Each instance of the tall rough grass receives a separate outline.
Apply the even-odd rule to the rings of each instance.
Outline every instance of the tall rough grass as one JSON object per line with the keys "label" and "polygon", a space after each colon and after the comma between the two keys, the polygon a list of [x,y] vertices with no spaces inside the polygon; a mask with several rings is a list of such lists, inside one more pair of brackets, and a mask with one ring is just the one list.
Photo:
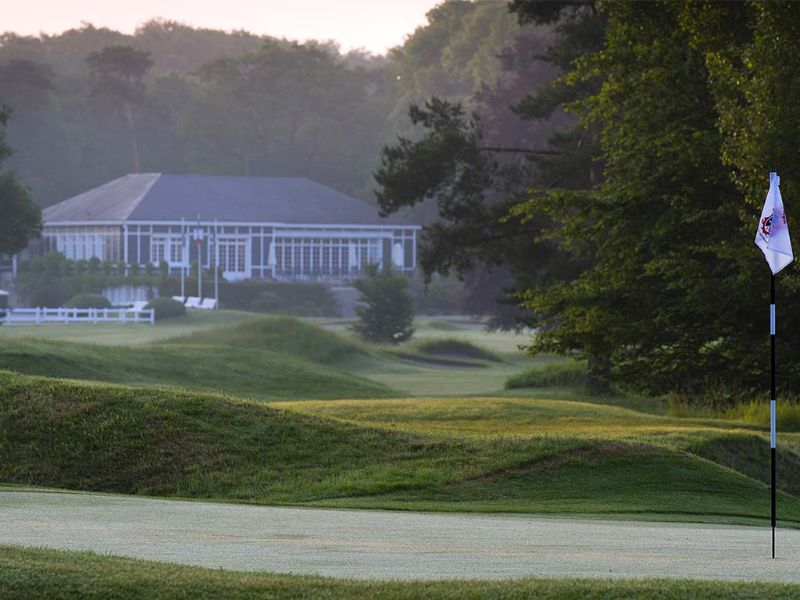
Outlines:
{"label": "tall rough grass", "polygon": [[[729,397],[722,403],[715,398],[711,399],[688,399],[681,397],[671,396],[666,398],[667,415],[680,418],[708,418],[732,420],[752,424],[768,425],[770,420],[770,406],[768,400],[745,400]],[[777,424],[779,429],[786,431],[800,431],[800,398],[782,398],[778,402]]]}

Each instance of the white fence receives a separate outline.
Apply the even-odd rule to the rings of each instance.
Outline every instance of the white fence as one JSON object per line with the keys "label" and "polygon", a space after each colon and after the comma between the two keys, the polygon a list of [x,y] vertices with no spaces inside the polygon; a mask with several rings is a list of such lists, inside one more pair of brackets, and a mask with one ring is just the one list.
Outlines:
{"label": "white fence", "polygon": [[85,308],[40,308],[8,308],[5,317],[0,317],[0,322],[8,324],[19,323],[33,323],[37,324],[44,323],[101,323],[105,322],[126,323],[144,323],[155,324],[155,309],[147,309],[113,308],[109,309]]}

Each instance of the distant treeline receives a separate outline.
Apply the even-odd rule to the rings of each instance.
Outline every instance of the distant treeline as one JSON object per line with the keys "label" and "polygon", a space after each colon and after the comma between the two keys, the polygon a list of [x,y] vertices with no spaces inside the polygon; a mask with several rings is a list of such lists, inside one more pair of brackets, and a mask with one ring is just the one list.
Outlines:
{"label": "distant treeline", "polygon": [[373,200],[373,174],[381,146],[398,134],[414,135],[407,120],[408,105],[434,95],[468,103],[478,92],[510,77],[499,54],[523,37],[540,40],[547,30],[533,25],[520,27],[503,2],[471,3],[459,0],[442,3],[428,14],[429,23],[409,36],[403,45],[380,57],[361,52],[342,53],[333,43],[296,43],[247,33],[197,29],[171,21],[151,20],[130,35],[88,25],[55,36],[23,37],[9,32],[0,37],[0,103],[13,109],[7,132],[14,153],[9,166],[17,170],[39,204],[46,206],[131,171],[243,175],[305,176],[365,200]]}

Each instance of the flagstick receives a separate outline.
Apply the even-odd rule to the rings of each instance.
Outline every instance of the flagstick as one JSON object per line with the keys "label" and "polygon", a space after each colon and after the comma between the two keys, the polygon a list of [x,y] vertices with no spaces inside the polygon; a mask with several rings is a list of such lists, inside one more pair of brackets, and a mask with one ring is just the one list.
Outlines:
{"label": "flagstick", "polygon": [[776,414],[777,410],[776,397],[776,322],[775,299],[775,275],[771,273],[770,284],[770,330],[771,352],[771,390],[770,413],[770,439],[771,461],[771,516],[772,538],[772,558],[775,558],[776,501]]}
{"label": "flagstick", "polygon": [[202,234],[202,230],[200,224],[200,216],[198,213],[197,231],[196,235],[197,235],[196,241],[198,257],[198,298],[202,300],[202,266],[203,259]]}
{"label": "flagstick", "polygon": [[214,236],[213,240],[214,254],[214,290],[215,308],[219,308],[218,303],[219,279],[219,255],[217,235],[218,231],[218,224],[215,218],[214,227]]}
{"label": "flagstick", "polygon": [[184,218],[181,218],[181,242],[182,246],[181,251],[181,259],[180,276],[181,294],[182,302],[185,302],[186,297],[185,292],[185,276],[186,264],[188,261],[188,252],[186,240],[186,235],[185,231]]}

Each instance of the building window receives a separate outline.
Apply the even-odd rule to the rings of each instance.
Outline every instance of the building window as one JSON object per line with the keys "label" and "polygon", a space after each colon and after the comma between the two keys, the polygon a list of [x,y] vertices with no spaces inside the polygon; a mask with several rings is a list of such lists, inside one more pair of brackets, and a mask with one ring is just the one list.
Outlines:
{"label": "building window", "polygon": [[383,259],[383,238],[362,238],[282,237],[276,237],[273,242],[275,246],[275,273],[279,276],[291,278],[310,278],[347,275],[358,275],[370,264],[380,264]]}
{"label": "building window", "polygon": [[184,265],[183,258],[184,255],[183,240],[181,236],[152,236],[150,246],[150,259],[153,264],[159,266],[163,260],[171,266],[179,266]]}
{"label": "building window", "polygon": [[170,256],[169,263],[176,264],[180,265],[184,263],[183,255],[184,251],[183,247],[184,245],[182,239],[174,237],[170,239]]}
{"label": "building window", "polygon": [[224,273],[246,273],[247,265],[247,248],[248,240],[240,238],[221,238],[217,239],[219,263]]}
{"label": "building window", "polygon": [[48,250],[54,250],[63,254],[69,260],[87,260],[94,258],[101,260],[118,260],[118,252],[120,236],[119,230],[114,228],[77,226],[59,226],[49,227],[45,226],[43,233],[44,241],[43,247]]}
{"label": "building window", "polygon": [[162,237],[153,237],[151,240],[150,254],[152,263],[157,266],[166,260],[166,255],[167,239]]}

